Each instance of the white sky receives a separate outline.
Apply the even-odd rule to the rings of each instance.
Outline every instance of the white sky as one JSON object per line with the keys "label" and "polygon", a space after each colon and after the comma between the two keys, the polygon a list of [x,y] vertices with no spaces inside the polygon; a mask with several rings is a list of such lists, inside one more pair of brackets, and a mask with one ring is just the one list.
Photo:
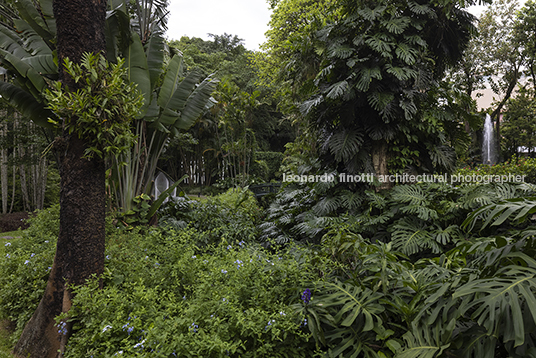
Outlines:
{"label": "white sky", "polygon": [[271,11],[266,0],[169,0],[168,9],[170,13],[168,24],[168,30],[166,34],[169,40],[179,40],[182,36],[195,37],[210,40],[207,34],[211,33],[217,35],[227,34],[236,35],[244,40],[245,48],[252,50],[258,50],[260,44],[266,40],[264,34],[268,29],[268,23],[270,19]]}
{"label": "white sky", "polygon": [[[266,0],[170,0],[168,9],[170,13],[167,35],[169,40],[179,39],[183,36],[194,37],[210,40],[208,33],[219,35],[226,33],[244,39],[245,47],[251,50],[258,50],[260,44],[266,40],[264,34],[268,29],[268,23],[270,19],[271,11]],[[470,12],[477,16],[484,10],[484,6],[470,7]]]}

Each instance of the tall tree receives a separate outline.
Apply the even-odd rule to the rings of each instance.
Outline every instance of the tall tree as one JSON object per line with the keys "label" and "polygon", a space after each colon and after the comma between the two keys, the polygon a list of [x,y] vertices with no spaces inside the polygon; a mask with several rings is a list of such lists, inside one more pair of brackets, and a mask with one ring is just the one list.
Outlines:
{"label": "tall tree", "polygon": [[487,84],[497,96],[496,101],[493,105],[491,116],[496,125],[497,144],[500,148],[500,117],[507,102],[514,92],[521,76],[525,60],[523,52],[524,43],[520,39],[516,33],[517,16],[519,9],[518,0],[497,0],[492,3],[479,19],[478,27],[479,35],[477,39],[477,51],[483,62]]}
{"label": "tall tree", "polygon": [[[72,284],[81,285],[92,275],[102,273],[104,268],[105,210],[105,169],[104,158],[97,156],[88,158],[86,154],[89,144],[88,139],[65,131],[55,140],[55,149],[59,152],[61,177],[60,210],[60,230],[54,262],[44,295],[37,309],[25,328],[13,351],[17,357],[54,357],[61,356],[68,336],[69,328],[64,321],[65,327],[57,327],[54,318],[63,312],[68,312],[71,306],[71,293],[67,286]],[[106,0],[54,0],[53,9],[57,32],[57,52],[60,65],[67,58],[76,63],[80,63],[83,53],[104,53],[106,46],[104,33],[106,13]],[[59,77],[65,89],[72,91],[80,89],[82,84],[77,82],[65,72],[64,68],[60,66]]]}
{"label": "tall tree", "polygon": [[418,170],[431,171],[452,169],[456,159],[452,144],[460,133],[455,115],[449,115],[453,110],[439,82],[447,68],[460,59],[474,29],[474,18],[456,1],[440,4],[433,2],[380,1],[366,2],[342,1],[334,10],[341,16],[340,20],[329,23],[318,32],[317,52],[321,54],[321,65],[314,80],[315,92],[301,107],[303,113],[307,114],[320,137],[319,141],[325,164],[337,163],[337,169],[351,174],[373,171],[381,178],[394,171]]}

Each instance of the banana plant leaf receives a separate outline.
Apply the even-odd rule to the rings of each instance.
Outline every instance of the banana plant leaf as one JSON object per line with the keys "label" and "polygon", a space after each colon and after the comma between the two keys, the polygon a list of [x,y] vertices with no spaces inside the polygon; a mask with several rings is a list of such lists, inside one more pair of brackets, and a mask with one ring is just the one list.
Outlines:
{"label": "banana plant leaf", "polygon": [[127,69],[127,76],[129,81],[137,84],[138,88],[143,95],[144,99],[144,104],[140,110],[139,118],[142,118],[145,114],[150,103],[151,93],[151,85],[150,74],[148,69],[147,60],[143,46],[139,37],[137,34],[133,33],[131,43],[126,54],[126,58],[125,65]]}
{"label": "banana plant leaf", "polygon": [[36,100],[32,95],[18,87],[10,83],[0,81],[0,92],[1,96],[21,112],[25,116],[31,119],[35,124],[45,128],[53,129],[54,125],[47,119],[51,118],[55,119],[56,117],[53,112],[49,110],[41,103]]}

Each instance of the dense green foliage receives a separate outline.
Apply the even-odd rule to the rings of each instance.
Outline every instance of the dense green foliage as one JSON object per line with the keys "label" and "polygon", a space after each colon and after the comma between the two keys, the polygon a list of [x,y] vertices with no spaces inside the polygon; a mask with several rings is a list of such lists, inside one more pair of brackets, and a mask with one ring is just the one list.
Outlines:
{"label": "dense green foliage", "polygon": [[[535,188],[529,185],[493,184],[459,188],[443,184],[401,185],[382,195],[370,192],[362,215],[343,216],[325,224],[325,232],[316,246],[290,244],[283,248],[268,250],[255,243],[255,235],[244,237],[240,226],[256,217],[256,205],[245,192],[229,192],[206,203],[174,205],[174,216],[191,219],[189,227],[175,229],[168,226],[150,229],[146,232],[117,230],[110,220],[107,230],[106,272],[101,290],[97,279],[75,290],[77,294],[70,315],[75,324],[67,352],[68,357],[108,357],[116,354],[144,357],[243,357],[264,355],[272,357],[489,357],[529,357],[533,356],[534,325],[536,268],[532,216],[536,209]],[[6,256],[0,258],[1,282],[4,288],[0,297],[1,316],[18,322],[20,329],[38,302],[53,254],[53,241],[57,233],[57,212],[57,208],[40,212],[22,239],[5,246]],[[200,239],[203,234],[214,235],[209,243]],[[236,215],[227,215],[233,207]]]}
{"label": "dense green foliage", "polygon": [[59,81],[55,82],[53,90],[47,90],[45,95],[50,109],[54,111],[64,121],[54,124],[70,134],[74,134],[89,141],[89,146],[86,150],[85,155],[90,157],[96,154],[101,157],[116,155],[130,149],[136,139],[130,129],[133,118],[137,116],[143,100],[135,85],[125,82],[126,72],[123,60],[119,60],[117,64],[110,65],[102,55],[84,54],[80,65],[73,63],[66,58],[64,64],[66,73],[82,88],[74,92],[64,89]]}
{"label": "dense green foliage", "polygon": [[536,184],[536,159],[532,158],[517,157],[513,157],[509,160],[495,165],[489,165],[483,164],[477,165],[472,168],[468,166],[459,169],[452,175],[463,176],[468,176],[473,177],[489,175],[494,175],[492,176],[501,175],[524,176],[523,178],[524,182]]}

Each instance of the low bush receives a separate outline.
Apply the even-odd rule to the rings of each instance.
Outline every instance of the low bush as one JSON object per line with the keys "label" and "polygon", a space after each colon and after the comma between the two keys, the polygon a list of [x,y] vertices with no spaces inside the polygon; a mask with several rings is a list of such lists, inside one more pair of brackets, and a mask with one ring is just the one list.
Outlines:
{"label": "low bush", "polygon": [[134,233],[119,235],[108,244],[104,288],[100,291],[96,280],[86,286],[76,288],[76,295],[70,316],[76,323],[70,340],[66,357],[106,357],[121,353],[141,357],[310,357],[315,347],[305,326],[304,316],[292,307],[299,302],[304,282],[315,280],[311,263],[314,257],[297,248],[270,254],[258,246],[244,243],[231,244],[223,240],[218,246],[206,246],[203,250],[194,245],[198,231],[189,229],[180,231],[168,230],[156,230],[145,236]]}
{"label": "low bush", "polygon": [[59,229],[59,205],[39,211],[35,216],[28,218],[29,228],[21,233],[22,238],[15,240],[7,240],[3,242],[5,254],[0,259],[0,310],[0,318],[16,323],[16,329],[14,337],[18,337],[27,321],[31,318],[43,294],[53,261]]}
{"label": "low bush", "polygon": [[178,197],[167,203],[160,211],[160,225],[164,227],[172,227],[176,229],[185,228],[192,228],[197,230],[199,234],[195,240],[198,245],[218,244],[223,237],[229,242],[238,242],[242,241],[249,242],[255,241],[257,234],[256,223],[261,211],[252,193],[243,189],[229,189],[227,192],[201,201],[191,200],[186,197]]}
{"label": "low bush", "polygon": [[492,165],[480,164],[474,167],[465,167],[457,170],[453,175],[473,176],[493,175],[506,175],[510,174],[514,176],[524,176],[524,182],[529,183],[536,184],[536,158],[514,157],[505,162]]}

